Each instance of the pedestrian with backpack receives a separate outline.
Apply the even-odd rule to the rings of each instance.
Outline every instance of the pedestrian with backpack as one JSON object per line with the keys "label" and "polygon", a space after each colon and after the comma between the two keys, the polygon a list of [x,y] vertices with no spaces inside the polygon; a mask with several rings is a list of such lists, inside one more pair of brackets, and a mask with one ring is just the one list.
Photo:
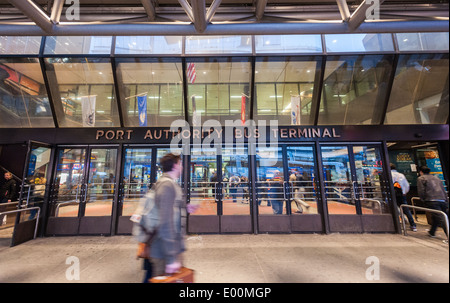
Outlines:
{"label": "pedestrian with backpack", "polygon": [[[407,205],[406,194],[410,191],[410,187],[409,183],[404,175],[396,170],[396,167],[394,163],[391,163],[390,165],[393,184],[397,203],[399,208],[402,204]],[[404,208],[404,212],[408,219],[410,225],[410,229],[415,232],[417,232],[417,227],[413,217],[409,208]]]}
{"label": "pedestrian with backpack", "polygon": [[189,205],[187,208],[182,190],[176,181],[182,175],[182,165],[181,156],[170,153],[161,158],[160,164],[163,174],[145,196],[141,201],[139,208],[131,219],[135,223],[133,232],[139,243],[138,256],[150,261],[146,264],[147,274],[145,279],[149,276],[155,277],[178,272],[182,265],[181,255],[185,250],[184,237],[186,233],[186,219],[187,209],[191,212],[195,211],[197,207]]}

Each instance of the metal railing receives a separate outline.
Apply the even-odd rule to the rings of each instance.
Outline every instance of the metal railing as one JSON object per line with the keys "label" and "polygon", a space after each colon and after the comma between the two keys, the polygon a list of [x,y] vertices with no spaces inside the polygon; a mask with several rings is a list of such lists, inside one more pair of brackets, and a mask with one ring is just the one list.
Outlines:
{"label": "metal railing", "polygon": [[445,226],[446,224],[447,237],[449,240],[449,221],[446,213],[442,211],[432,209],[428,208],[421,207],[404,204],[403,203],[400,207],[402,222],[403,231],[405,236],[407,236],[406,222],[405,221],[403,218],[404,218],[404,213],[403,208],[407,207],[427,212],[430,212],[442,215],[444,218]]}
{"label": "metal railing", "polygon": [[34,233],[33,239],[35,239],[37,234],[37,230],[39,221],[40,213],[40,207],[32,207],[28,208],[20,209],[4,212],[0,212],[0,216],[14,213],[23,212],[31,210],[37,210],[36,221]]}

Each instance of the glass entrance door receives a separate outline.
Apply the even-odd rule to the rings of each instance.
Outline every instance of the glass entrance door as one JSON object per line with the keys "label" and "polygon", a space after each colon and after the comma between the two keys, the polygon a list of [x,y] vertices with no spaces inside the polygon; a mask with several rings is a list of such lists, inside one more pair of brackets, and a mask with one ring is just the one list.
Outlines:
{"label": "glass entrance door", "polygon": [[[160,159],[167,153],[173,153],[182,155],[182,149],[177,149],[162,147],[147,147],[125,146],[122,152],[122,171],[119,189],[116,234],[131,234],[133,225],[129,218],[135,213],[141,199],[158,179],[162,174],[162,170],[159,164]],[[182,185],[181,177],[178,184]]]}
{"label": "glass entrance door", "polygon": [[109,234],[111,230],[111,222],[114,199],[114,193],[116,188],[117,148],[76,147],[58,148],[55,169],[55,177],[52,184],[51,199],[51,210],[47,228],[47,234],[65,234],[69,235],[78,234]]}
{"label": "glass entrance door", "polygon": [[245,233],[249,233],[253,231],[251,216],[251,198],[249,178],[249,157],[246,146],[230,146],[219,149],[215,148],[192,148],[190,160],[189,203],[199,206],[197,211],[189,216],[189,232],[200,232],[231,233],[236,232]]}
{"label": "glass entrance door", "polygon": [[388,179],[385,174],[380,146],[374,145],[362,145],[358,146],[341,145],[339,146],[321,146],[321,152],[326,202],[328,211],[331,231],[354,232],[359,232],[375,230],[379,230],[376,226],[376,217],[369,218],[365,215],[388,215],[380,220],[386,223],[386,229],[390,230],[393,222],[389,202],[389,188]]}
{"label": "glass entrance door", "polygon": [[256,171],[257,175],[256,186],[256,192],[258,212],[258,228],[260,232],[319,232],[323,231],[322,222],[322,217],[319,211],[320,184],[317,178],[316,159],[314,145],[297,145],[284,146],[257,148],[256,157]]}

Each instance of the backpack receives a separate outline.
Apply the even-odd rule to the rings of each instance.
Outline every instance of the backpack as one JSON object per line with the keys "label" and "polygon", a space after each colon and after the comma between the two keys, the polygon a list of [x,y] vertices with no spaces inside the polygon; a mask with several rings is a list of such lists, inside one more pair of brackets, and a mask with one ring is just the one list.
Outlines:
{"label": "backpack", "polygon": [[[157,233],[159,226],[159,209],[156,204],[155,197],[155,190],[156,184],[149,189],[149,190],[140,201],[138,207],[135,212],[131,217],[130,220],[134,223],[133,226],[132,234],[138,242],[147,243],[149,246]],[[165,179],[171,180],[165,177],[161,177],[157,183]]]}
{"label": "backpack", "polygon": [[136,239],[139,242],[150,244],[157,232],[159,225],[159,210],[155,202],[155,191],[153,187],[152,187],[139,202],[139,205],[135,213],[131,216],[130,220],[134,223],[133,226],[132,234]]}
{"label": "backpack", "polygon": [[401,205],[403,201],[403,191],[401,186],[399,182],[395,182],[394,185],[394,189],[395,193],[396,201],[398,205]]}

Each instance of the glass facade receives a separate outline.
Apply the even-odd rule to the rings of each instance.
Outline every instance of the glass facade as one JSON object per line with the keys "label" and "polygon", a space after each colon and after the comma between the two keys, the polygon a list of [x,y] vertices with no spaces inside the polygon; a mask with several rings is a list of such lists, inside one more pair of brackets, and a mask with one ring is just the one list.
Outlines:
{"label": "glass facade", "polygon": [[448,33],[433,33],[306,35],[172,36],[93,37],[89,36],[58,37],[0,37],[0,128],[79,127],[168,127],[174,120],[183,119],[195,126],[211,118],[223,123],[227,120],[240,121],[277,119],[280,125],[445,124],[448,120]]}
{"label": "glass facade", "polygon": [[[173,121],[179,119],[184,119],[184,114],[182,64],[180,59],[135,59],[123,58],[117,60],[117,76],[120,81],[119,89],[122,102],[122,110],[125,127],[146,126],[170,126]],[[139,107],[138,99],[146,101],[145,106]],[[143,113],[147,119],[139,120],[139,115]]]}
{"label": "glass facade", "polygon": [[444,124],[448,121],[449,101],[449,58],[448,54],[412,54],[400,56],[387,110],[385,124]]}
{"label": "glass facade", "polygon": [[328,57],[325,71],[323,90],[318,125],[347,125],[370,124],[380,124],[380,120],[382,115],[383,105],[387,96],[387,91],[389,76],[392,69],[393,55],[359,55],[357,56],[332,56]]}

